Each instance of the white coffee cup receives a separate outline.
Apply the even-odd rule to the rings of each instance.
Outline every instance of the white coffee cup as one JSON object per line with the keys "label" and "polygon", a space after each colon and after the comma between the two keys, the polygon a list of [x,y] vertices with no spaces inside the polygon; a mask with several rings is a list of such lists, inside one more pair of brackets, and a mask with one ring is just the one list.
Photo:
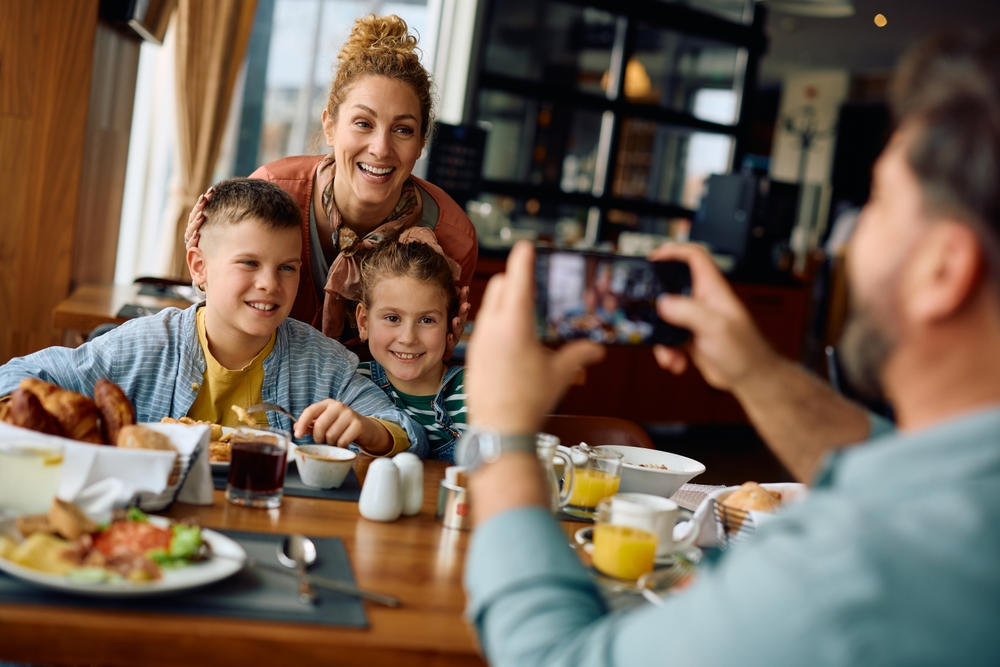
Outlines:
{"label": "white coffee cup", "polygon": [[[657,514],[657,557],[664,557],[692,546],[698,535],[698,525],[693,519],[693,515],[686,510],[682,510],[674,501],[663,497],[640,493],[627,492],[618,494],[613,497],[613,502],[617,501],[615,510],[618,515],[627,514],[627,504],[636,504],[653,508]],[[674,529],[678,521],[689,521],[690,527],[686,536],[679,540],[675,539]]]}

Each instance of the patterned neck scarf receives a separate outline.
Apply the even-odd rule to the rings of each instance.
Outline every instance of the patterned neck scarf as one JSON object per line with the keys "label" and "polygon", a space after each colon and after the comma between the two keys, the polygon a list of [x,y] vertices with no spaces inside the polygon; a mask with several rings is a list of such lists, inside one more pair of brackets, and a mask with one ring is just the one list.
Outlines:
{"label": "patterned neck scarf", "polygon": [[384,241],[397,240],[402,232],[420,223],[423,207],[420,193],[413,180],[409,178],[404,182],[399,200],[390,215],[376,228],[362,237],[346,226],[334,199],[334,181],[336,170],[335,155],[331,151],[320,164],[317,171],[318,186],[322,194],[321,203],[333,229],[332,240],[338,252],[331,265],[324,291],[326,295],[323,306],[322,330],[325,335],[338,339],[345,330],[345,321],[350,318],[350,325],[353,329],[354,312],[348,309],[349,302],[357,301],[360,295],[360,261],[368,251]]}

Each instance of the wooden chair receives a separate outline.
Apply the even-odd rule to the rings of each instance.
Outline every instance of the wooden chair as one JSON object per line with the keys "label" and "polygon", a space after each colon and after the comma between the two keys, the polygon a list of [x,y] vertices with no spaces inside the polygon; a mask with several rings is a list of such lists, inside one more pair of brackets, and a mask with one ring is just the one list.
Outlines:
{"label": "wooden chair", "polygon": [[628,420],[610,417],[586,416],[549,415],[541,431],[559,437],[563,446],[574,446],[583,441],[592,446],[612,444],[655,449],[654,445],[648,434],[637,424]]}

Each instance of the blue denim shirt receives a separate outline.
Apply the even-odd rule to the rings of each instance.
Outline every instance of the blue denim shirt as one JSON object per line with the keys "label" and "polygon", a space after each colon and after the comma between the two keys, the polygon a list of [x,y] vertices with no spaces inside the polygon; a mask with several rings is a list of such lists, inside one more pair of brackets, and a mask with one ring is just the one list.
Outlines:
{"label": "blue denim shirt", "polygon": [[[456,424],[448,412],[445,402],[449,395],[449,388],[453,379],[463,370],[463,366],[452,366],[447,369],[441,383],[441,386],[433,402],[435,422],[438,427],[438,431],[444,438],[443,443],[436,444],[429,454],[430,459],[453,461],[455,448],[462,433],[460,429],[463,425]],[[371,380],[392,400],[396,401],[393,393],[394,389],[387,376],[384,368],[375,360],[367,362]],[[405,408],[398,405],[405,413]],[[426,431],[419,429],[424,432],[426,438]]]}
{"label": "blue denim shirt", "polygon": [[515,509],[494,517],[474,532],[464,573],[471,617],[491,666],[569,667],[668,665],[792,667],[913,665],[1000,665],[1000,410],[992,408],[915,433],[893,433],[834,454],[808,498],[759,528],[751,540],[726,552],[713,568],[703,568],[695,584],[656,607],[647,605],[629,612],[609,613],[577,556],[567,547],[566,535],[548,511],[539,508]]}

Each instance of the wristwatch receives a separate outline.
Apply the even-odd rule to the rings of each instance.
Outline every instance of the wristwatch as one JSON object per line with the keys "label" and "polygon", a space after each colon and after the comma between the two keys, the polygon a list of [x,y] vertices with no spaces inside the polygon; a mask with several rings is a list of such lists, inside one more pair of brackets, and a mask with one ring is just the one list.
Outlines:
{"label": "wristwatch", "polygon": [[457,446],[456,455],[456,464],[467,468],[467,472],[471,473],[483,465],[494,462],[499,459],[502,454],[510,452],[536,452],[536,434],[517,435],[501,434],[496,430],[485,428],[472,427],[468,428],[462,436]]}

